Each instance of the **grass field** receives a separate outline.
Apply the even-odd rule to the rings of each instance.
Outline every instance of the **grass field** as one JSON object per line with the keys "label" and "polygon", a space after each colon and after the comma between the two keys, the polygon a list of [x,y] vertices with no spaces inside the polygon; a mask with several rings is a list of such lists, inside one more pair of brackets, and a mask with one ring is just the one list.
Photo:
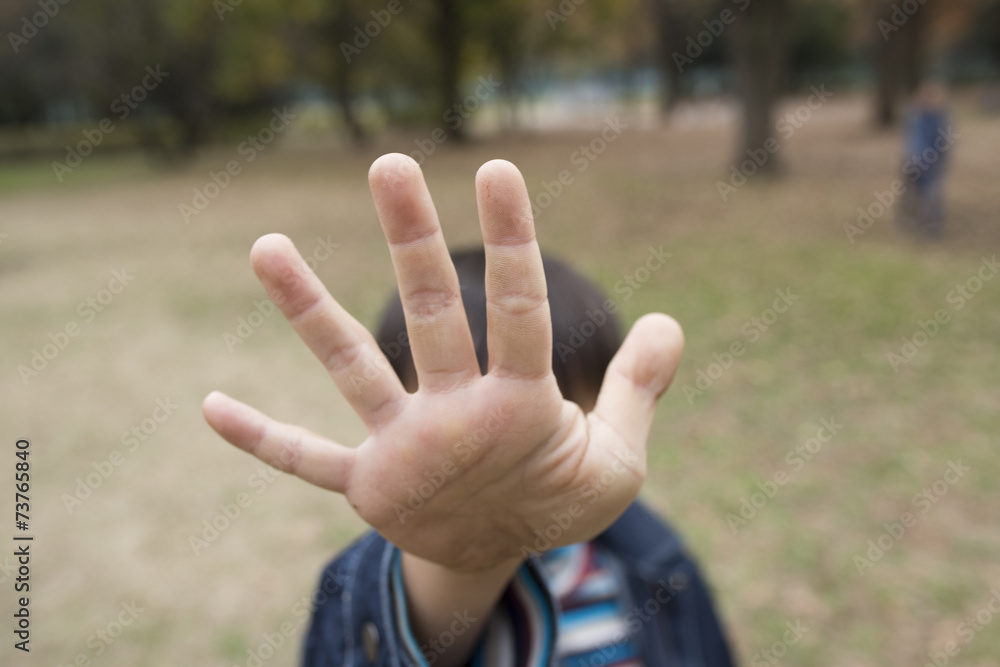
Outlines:
{"label": "grass field", "polygon": [[[566,168],[574,180],[537,218],[542,247],[582,268],[610,292],[625,275],[640,279],[650,245],[672,253],[669,263],[618,300],[628,323],[651,309],[670,313],[684,325],[688,343],[683,364],[654,424],[645,498],[681,529],[714,585],[741,664],[763,664],[789,621],[809,629],[780,661],[797,665],[921,666],[953,640],[960,651],[950,665],[994,665],[1000,652],[1000,619],[973,620],[1000,588],[1000,281],[984,261],[1000,251],[997,184],[1000,120],[961,109],[949,197],[949,229],[944,242],[925,246],[895,232],[892,209],[852,244],[842,229],[898,177],[897,137],[870,133],[858,99],[830,102],[781,149],[790,174],[778,183],[755,179],[722,202],[715,183],[727,175],[734,127],[628,129],[580,174],[571,157],[596,131],[485,140],[460,148],[443,145],[424,165],[449,242],[458,247],[478,242],[472,175],[484,160],[502,156],[520,165],[534,198]],[[3,374],[0,388],[5,470],[14,467],[14,439],[31,439],[32,649],[29,661],[3,664],[69,665],[81,655],[96,665],[243,665],[268,634],[291,622],[295,632],[265,665],[296,665],[304,624],[292,607],[309,595],[322,565],[365,528],[342,499],[291,478],[261,475],[256,461],[221,441],[201,420],[200,399],[217,387],[273,415],[350,443],[363,439],[362,425],[281,316],[250,317],[264,293],[248,267],[247,252],[258,235],[281,230],[318,261],[316,271],[346,308],[371,326],[394,280],[365,179],[369,162],[384,150],[412,150],[412,136],[359,153],[277,144],[254,160],[188,225],[177,210],[237,153],[235,147],[216,150],[182,171],[161,171],[136,157],[93,157],[58,185],[46,163],[0,167],[0,277],[3,283]],[[3,656],[11,655],[12,557],[7,555],[2,575]],[[27,385],[16,370],[50,343],[49,335],[66,344]],[[243,493],[250,502],[210,541],[204,528]],[[914,357],[894,369],[886,355],[904,353],[904,337],[920,344]],[[744,352],[724,370],[710,366],[737,342]],[[787,312],[771,317],[777,289],[795,297]],[[815,440],[823,419],[838,425],[826,443]],[[260,324],[235,345],[240,317]],[[936,315],[944,322],[929,339],[920,331]],[[884,555],[858,567],[881,538]],[[894,526],[906,512],[912,516],[902,536]],[[193,535],[207,541],[195,554]]]}

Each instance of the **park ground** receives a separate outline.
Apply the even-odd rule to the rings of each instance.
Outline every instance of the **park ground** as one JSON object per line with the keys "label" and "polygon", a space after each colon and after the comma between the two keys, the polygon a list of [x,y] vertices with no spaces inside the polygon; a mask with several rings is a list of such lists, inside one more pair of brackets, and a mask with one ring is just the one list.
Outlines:
{"label": "park ground", "polygon": [[[519,164],[538,207],[537,228],[542,248],[571,261],[616,298],[627,324],[649,310],[671,313],[685,328],[688,348],[673,387],[664,398],[651,434],[645,500],[680,528],[711,581],[741,664],[914,666],[950,648],[949,665],[990,666],[1000,654],[1000,620],[984,609],[1000,588],[1000,383],[1000,280],[990,262],[1000,250],[997,185],[1000,119],[981,115],[971,103],[958,109],[946,239],[933,245],[906,238],[894,229],[895,205],[852,239],[844,230],[899,177],[897,135],[871,131],[860,99],[829,102],[782,145],[787,177],[775,181],[754,177],[723,200],[716,183],[729,177],[735,128],[723,122],[626,129],[592,162],[573,155],[601,130],[490,138],[436,149],[423,166],[449,241],[457,247],[478,242],[473,176],[480,163],[499,156]],[[1,419],[7,440],[30,438],[32,548],[30,661],[3,664],[68,665],[82,656],[96,665],[245,665],[267,640],[281,644],[263,664],[296,665],[304,626],[300,608],[324,563],[365,529],[342,499],[289,477],[262,473],[260,464],[220,440],[201,420],[200,399],[217,387],[277,417],[352,444],[364,438],[362,425],[280,315],[253,315],[264,295],[247,264],[248,248],[263,233],[281,231],[293,239],[337,298],[366,325],[373,326],[394,277],[365,181],[369,162],[383,150],[413,151],[417,132],[358,151],[276,141],[188,222],[179,210],[230,160],[245,160],[233,141],[181,169],[166,170],[136,155],[93,156],[58,184],[47,160],[0,166],[0,278],[3,282]],[[24,382],[17,369],[49,342],[49,333],[66,346]],[[5,627],[11,619],[11,560],[1,558]],[[653,247],[671,257],[654,272],[641,271]],[[564,169],[571,174],[558,197],[540,197]],[[788,623],[808,629],[794,645],[782,645]],[[13,446],[4,446],[5,466],[14,467]],[[629,277],[635,289],[614,289]]]}

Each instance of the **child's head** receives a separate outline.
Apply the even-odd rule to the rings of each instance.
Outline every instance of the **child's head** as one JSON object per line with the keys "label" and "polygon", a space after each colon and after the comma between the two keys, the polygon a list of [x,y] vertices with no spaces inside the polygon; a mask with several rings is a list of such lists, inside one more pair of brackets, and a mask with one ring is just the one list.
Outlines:
{"label": "child's head", "polygon": [[916,92],[916,99],[919,107],[929,110],[938,110],[946,107],[948,102],[948,90],[946,82],[943,79],[935,77],[927,77],[920,82]]}
{"label": "child's head", "polygon": [[[543,254],[543,264],[548,291],[553,333],[553,371],[564,397],[578,404],[587,412],[592,408],[609,362],[622,342],[618,319],[604,308],[606,298],[592,283],[563,263]],[[485,282],[485,256],[483,248],[456,252],[451,256],[459,279],[462,298],[481,371],[486,372],[488,363]],[[415,391],[417,386],[416,374],[405,331],[405,320],[398,292],[390,300],[383,313],[375,338],[408,391]]]}

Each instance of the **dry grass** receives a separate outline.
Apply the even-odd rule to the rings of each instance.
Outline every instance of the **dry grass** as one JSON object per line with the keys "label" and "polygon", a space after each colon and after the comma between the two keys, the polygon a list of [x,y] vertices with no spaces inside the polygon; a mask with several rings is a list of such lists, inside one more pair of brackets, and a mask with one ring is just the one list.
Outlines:
{"label": "dry grass", "polygon": [[[785,621],[801,620],[810,630],[784,661],[802,665],[917,665],[953,638],[962,643],[957,665],[987,665],[1000,653],[999,621],[964,645],[955,627],[1000,588],[1000,491],[998,485],[1000,279],[989,283],[958,313],[945,299],[1000,247],[996,187],[1000,122],[965,111],[950,192],[950,238],[930,248],[896,236],[888,215],[852,246],[841,228],[896,178],[897,139],[868,133],[858,101],[834,101],[783,148],[792,174],[777,184],[754,181],[722,204],[714,185],[728,163],[733,128],[629,130],[538,218],[539,236],[545,248],[572,261],[609,288],[645,260],[648,245],[663,245],[674,257],[622,306],[629,322],[650,309],[671,312],[685,325],[689,345],[676,385],[664,400],[652,439],[647,499],[680,527],[711,576],[742,663],[779,638]],[[216,437],[200,418],[199,401],[212,388],[222,389],[276,416],[353,443],[363,438],[362,426],[291,330],[276,314],[231,354],[223,339],[263,296],[245,260],[250,244],[262,233],[282,230],[307,252],[326,236],[341,246],[317,271],[347,308],[372,325],[393,277],[366,185],[367,165],[380,150],[411,150],[403,140],[363,154],[278,146],[252,165],[188,226],[176,208],[233,154],[224,150],[181,172],[159,173],[135,158],[94,159],[56,188],[45,165],[11,167],[0,173],[0,219],[6,373],[0,386],[0,415],[7,439],[29,437],[33,448],[33,665],[70,664],[79,653],[95,659],[91,635],[117,617],[120,603],[135,600],[145,611],[94,664],[135,665],[245,665],[247,649],[290,620],[297,635],[266,664],[295,665],[303,626],[291,607],[310,592],[323,563],[365,528],[340,498],[284,476],[261,488],[250,478],[260,466]],[[481,161],[502,156],[520,164],[533,194],[570,164],[570,155],[591,133],[491,140],[460,149],[442,148],[424,167],[450,241],[457,246],[478,241],[472,176]],[[70,319],[83,323],[76,307],[124,266],[136,279],[25,388],[15,369]],[[843,429],[735,535],[725,519],[766,478],[831,415]],[[933,482],[957,459],[973,468],[877,563],[861,577],[852,561]],[[779,287],[801,297],[708,391],[689,404],[681,391],[772,302]],[[912,362],[895,374],[885,358],[941,307],[953,318]],[[188,538],[242,492],[253,502],[208,548],[195,557]],[[61,499],[117,448],[125,462],[70,514]],[[158,397],[176,402],[178,410],[132,453],[120,442],[121,433],[151,415]],[[7,580],[1,605],[9,624],[11,594]]]}

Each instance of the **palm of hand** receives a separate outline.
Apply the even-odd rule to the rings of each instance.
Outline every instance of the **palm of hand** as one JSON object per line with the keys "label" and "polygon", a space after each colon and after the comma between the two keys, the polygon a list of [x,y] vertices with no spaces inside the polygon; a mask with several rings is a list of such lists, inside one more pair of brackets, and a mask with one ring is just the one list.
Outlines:
{"label": "palm of hand", "polygon": [[673,376],[684,343],[678,325],[665,315],[647,315],[638,321],[610,365],[594,410],[588,415],[562,397],[551,370],[552,335],[544,279],[526,190],[519,174],[511,164],[494,160],[483,167],[476,180],[487,261],[489,373],[480,374],[453,268],[420,169],[409,158],[389,154],[373,164],[369,179],[396,270],[420,389],[408,395],[369,333],[335,302],[285,237],[270,234],[255,243],[251,261],[262,283],[301,337],[325,364],[336,384],[370,429],[368,439],[352,450],[296,426],[281,424],[217,392],[205,399],[205,418],[227,440],[279,468],[332,491],[344,493],[359,515],[400,549],[455,570],[477,572],[532,551],[589,539],[609,525],[635,499],[645,474],[645,442],[657,400]]}

